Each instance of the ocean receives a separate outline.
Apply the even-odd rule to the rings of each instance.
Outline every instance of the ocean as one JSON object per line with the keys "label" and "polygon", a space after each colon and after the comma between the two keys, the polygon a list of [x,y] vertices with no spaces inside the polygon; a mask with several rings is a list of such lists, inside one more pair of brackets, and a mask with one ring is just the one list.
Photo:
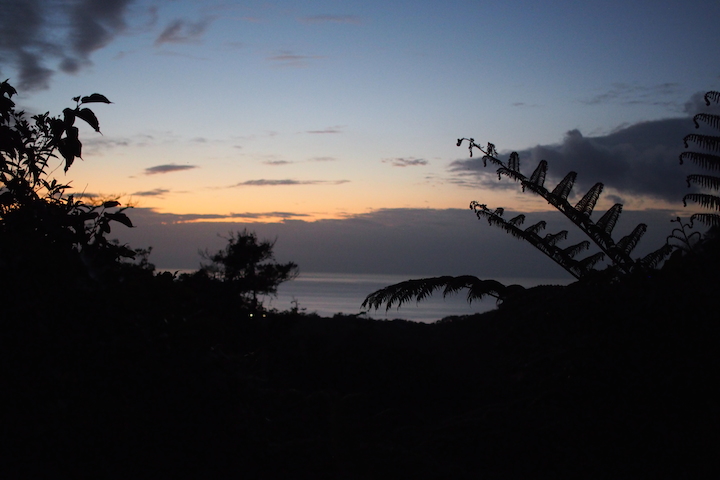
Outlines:
{"label": "ocean", "polygon": [[[265,297],[264,303],[267,308],[275,308],[279,310],[290,310],[295,300],[299,309],[307,313],[315,313],[324,317],[331,317],[336,313],[351,314],[358,314],[364,311],[361,305],[366,296],[387,286],[411,279],[422,278],[422,276],[414,275],[345,274],[335,273],[307,273],[303,272],[296,279],[280,284],[277,297]],[[402,319],[430,323],[448,316],[481,313],[496,308],[495,299],[491,297],[468,304],[464,292],[444,298],[440,292],[421,302],[409,302],[398,308],[394,307],[387,311],[383,308],[367,312],[366,317],[377,319]],[[497,278],[502,284],[518,284],[528,287],[544,284],[571,284],[571,279],[529,278]]]}

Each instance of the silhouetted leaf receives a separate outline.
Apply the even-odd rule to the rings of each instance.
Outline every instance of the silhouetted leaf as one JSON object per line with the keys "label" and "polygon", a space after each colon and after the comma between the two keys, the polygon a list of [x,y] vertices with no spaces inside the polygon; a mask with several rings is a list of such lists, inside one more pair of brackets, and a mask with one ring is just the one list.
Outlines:
{"label": "silhouetted leaf", "polygon": [[132,228],[133,226],[132,222],[131,221],[127,215],[123,213],[118,212],[116,213],[106,213],[106,215],[108,219],[116,221],[128,227]]}
{"label": "silhouetted leaf", "polygon": [[76,114],[75,110],[69,108],[65,108],[63,111],[64,119],[64,126],[66,130],[73,126],[75,121]]}
{"label": "silhouetted leaf", "polygon": [[96,93],[94,93],[89,96],[82,97],[81,102],[82,103],[104,103],[108,104],[112,103],[103,95]]}
{"label": "silhouetted leaf", "polygon": [[83,108],[75,112],[76,116],[80,118],[90,125],[96,132],[100,132],[98,119],[95,115],[91,110],[87,108]]}
{"label": "silhouetted leaf", "polygon": [[120,205],[120,202],[112,200],[113,201],[107,201],[103,203],[103,208],[112,208]]}

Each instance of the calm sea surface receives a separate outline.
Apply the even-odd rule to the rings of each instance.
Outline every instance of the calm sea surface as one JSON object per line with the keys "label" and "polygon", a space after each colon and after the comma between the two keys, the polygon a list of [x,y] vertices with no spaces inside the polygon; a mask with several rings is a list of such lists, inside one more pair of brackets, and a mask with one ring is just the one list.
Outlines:
{"label": "calm sea surface", "polygon": [[[299,277],[280,285],[277,297],[265,297],[265,307],[281,310],[290,310],[293,306],[292,301],[296,300],[299,308],[307,313],[316,313],[321,316],[330,317],[337,313],[354,314],[362,312],[361,304],[367,295],[387,286],[410,279],[421,278],[423,276],[410,275],[338,274],[334,273],[302,273]],[[479,302],[467,303],[464,292],[443,299],[441,292],[419,303],[411,302],[403,305],[400,309],[394,308],[386,312],[384,307],[377,311],[371,310],[366,316],[377,319],[392,319],[399,318],[423,322],[432,322],[451,315],[463,315],[488,311],[496,307],[495,299],[490,297]],[[566,279],[532,278],[496,278],[505,285],[518,284],[528,287],[544,284],[567,284],[571,281]]]}

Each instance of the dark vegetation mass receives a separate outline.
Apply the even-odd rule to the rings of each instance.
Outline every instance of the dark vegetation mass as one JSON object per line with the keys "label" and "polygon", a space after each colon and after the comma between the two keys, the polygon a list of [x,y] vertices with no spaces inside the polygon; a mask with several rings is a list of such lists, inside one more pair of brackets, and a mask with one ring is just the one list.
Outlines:
{"label": "dark vegetation mass", "polygon": [[[99,122],[87,104],[110,102],[100,94],[74,98],[77,105],[56,118],[45,114],[28,119],[13,107],[14,89],[6,81],[0,85],[0,366],[2,478],[453,478],[716,478],[720,437],[718,290],[720,247],[716,230],[695,231],[692,224],[718,225],[717,177],[691,174],[687,181],[703,188],[685,198],[711,210],[681,221],[655,256],[637,260],[629,255],[641,233],[615,241],[610,236],[618,206],[595,222],[589,218],[602,186],[593,188],[575,207],[566,202],[572,178],[550,192],[541,185],[542,168],[529,178],[521,175],[517,157],[502,163],[492,147],[483,150],[487,159],[499,161],[500,171],[558,207],[611,260],[603,271],[592,268],[598,258],[573,259],[590,244],[559,248],[563,233],[540,236],[541,225],[520,230],[521,218],[503,220],[501,212],[473,202],[474,213],[540,249],[580,278],[568,287],[544,286],[525,290],[470,276],[414,280],[369,295],[369,306],[393,305],[440,290],[450,293],[468,288],[470,299],[492,294],[502,300],[498,309],[481,315],[447,318],[432,324],[374,320],[339,314],[330,319],[293,311],[267,311],[258,299],[298,273],[296,265],[274,262],[271,242],[259,240],[251,231],[231,233],[225,250],[204,256],[209,263],[190,276],[156,272],[149,260],[150,249],[134,249],[109,240],[113,228],[132,228],[131,214],[115,199],[87,202],[50,177],[57,161],[68,170],[83,151],[75,122],[80,119],[99,132]],[[713,172],[720,168],[720,140],[712,135],[691,134],[685,139],[698,147],[680,157]],[[698,115],[696,121],[718,130],[718,117]]]}

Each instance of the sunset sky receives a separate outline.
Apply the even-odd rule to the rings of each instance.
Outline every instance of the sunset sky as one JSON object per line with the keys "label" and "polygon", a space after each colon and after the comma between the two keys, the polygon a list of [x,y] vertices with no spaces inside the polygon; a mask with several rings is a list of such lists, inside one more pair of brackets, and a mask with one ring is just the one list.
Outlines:
{"label": "sunset sky", "polygon": [[[62,179],[71,180],[76,193],[116,197],[135,206],[136,230],[122,238],[154,246],[159,267],[184,268],[197,263],[196,249],[219,244],[214,237],[204,244],[200,234],[213,236],[235,227],[214,222],[261,222],[250,227],[279,238],[278,251],[311,270],[381,270],[389,264],[370,253],[363,260],[358,251],[375,243],[402,256],[415,240],[450,249],[459,227],[479,236],[494,235],[502,258],[504,242],[518,244],[476,222],[466,206],[473,200],[518,211],[545,211],[548,205],[495,174],[454,144],[459,137],[473,137],[480,143],[493,142],[503,155],[517,149],[528,174],[542,157],[550,161],[549,185],[571,170],[578,171],[577,196],[599,180],[607,184],[598,212],[620,200],[628,210],[648,210],[668,221],[658,210],[680,208],[689,167],[677,165],[683,136],[694,128],[688,117],[704,107],[698,94],[720,87],[720,28],[720,1],[382,1],[50,0],[0,0],[0,75],[19,90],[18,106],[30,112],[61,113],[74,96],[100,92],[114,103],[94,105],[103,135],[83,129],[83,158]],[[417,253],[415,269],[430,273],[461,273],[464,262],[440,272],[447,257]],[[311,258],[311,246],[347,251],[347,264]],[[393,273],[414,273],[411,257]],[[186,226],[182,238],[178,222],[201,221],[206,225]],[[424,240],[409,227],[425,222]],[[306,251],[293,250],[292,241],[307,242]]]}

